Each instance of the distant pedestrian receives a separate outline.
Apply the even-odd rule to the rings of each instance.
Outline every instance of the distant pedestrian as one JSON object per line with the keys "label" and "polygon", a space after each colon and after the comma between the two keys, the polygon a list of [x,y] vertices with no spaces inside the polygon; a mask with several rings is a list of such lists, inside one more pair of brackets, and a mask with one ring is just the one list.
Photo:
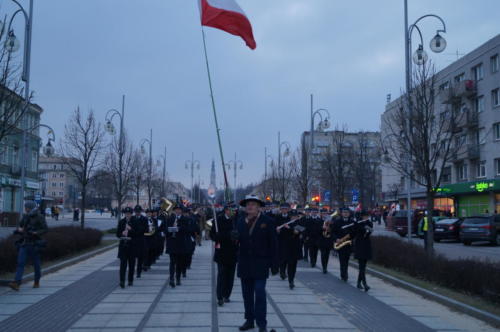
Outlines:
{"label": "distant pedestrian", "polygon": [[18,291],[21,284],[25,265],[29,256],[32,260],[34,265],[34,281],[33,288],[38,288],[40,285],[41,272],[40,251],[45,245],[45,241],[40,237],[47,232],[48,228],[45,219],[38,210],[34,201],[27,201],[25,204],[25,213],[15,233],[20,235],[23,237],[15,243],[18,248],[18,256],[16,273],[14,282],[9,283],[9,287],[14,290]]}

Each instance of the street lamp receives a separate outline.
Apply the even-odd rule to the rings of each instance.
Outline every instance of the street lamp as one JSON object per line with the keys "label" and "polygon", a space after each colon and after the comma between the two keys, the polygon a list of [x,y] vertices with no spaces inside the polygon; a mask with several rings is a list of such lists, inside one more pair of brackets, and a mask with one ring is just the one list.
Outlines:
{"label": "street lamp", "polygon": [[[33,15],[33,0],[29,0],[29,8],[27,12],[22,5],[16,0],[11,0],[16,4],[18,8],[11,17],[7,30],[8,34],[5,45],[8,52],[15,52],[19,50],[20,44],[12,29],[12,23],[17,14],[22,13],[25,20],[25,27],[24,48],[22,74],[21,78],[25,82],[24,97],[26,105],[26,109],[29,109],[30,89],[30,76],[31,54],[32,25]],[[26,124],[26,118],[23,113],[20,120],[20,126],[22,133],[21,166],[21,178],[20,199],[21,203],[19,208],[20,216],[23,212],[23,205],[26,180],[27,139]]]}
{"label": "street lamp", "polygon": [[[330,118],[330,114],[328,110],[323,108],[318,109],[314,110],[313,96],[311,93],[311,103],[310,126],[310,132],[311,134],[309,151],[308,158],[308,168],[312,178],[312,174],[313,153],[314,147],[314,134],[315,130],[314,128],[316,117],[319,117],[320,120],[317,126],[317,130],[320,132],[329,128],[331,123]],[[321,198],[321,191],[319,187],[320,183],[318,179],[318,193]],[[312,189],[307,197],[311,197]]]}
{"label": "street lamp", "polygon": [[55,142],[55,135],[54,131],[50,126],[42,124],[40,124],[35,127],[31,129],[33,130],[40,127],[43,127],[47,129],[48,129],[47,135],[51,137],[48,137],[48,139],[47,143],[42,149],[43,153],[48,157],[50,157],[55,154],[55,150],[51,142]]}
{"label": "street lamp", "polygon": [[264,183],[264,191],[266,198],[267,196],[267,176],[268,158],[269,158],[273,161],[274,161],[273,157],[267,153],[267,147],[265,147],[265,166]]}
{"label": "street lamp", "polygon": [[[436,34],[430,42],[430,50],[435,53],[440,53],[444,51],[447,45],[446,41],[439,33],[446,33],[446,25],[443,19],[437,15],[433,14],[429,14],[422,16],[415,21],[412,25],[408,25],[408,0],[404,0],[405,37],[405,63],[406,85],[406,91],[408,103],[408,117],[406,125],[408,135],[411,131],[412,125],[411,116],[412,118],[412,104],[411,99],[412,87],[411,83],[412,71],[411,57],[412,47],[412,36],[414,31],[418,32],[420,39],[420,44],[413,56],[414,63],[418,65],[424,65],[428,59],[428,57],[423,47],[424,43],[424,39],[421,30],[417,24],[425,18],[434,18],[440,21],[443,28],[436,30]],[[408,148],[408,152],[406,169],[407,177],[407,209],[408,241],[412,239],[411,228],[411,181],[412,179],[411,174],[412,170],[410,148]]]}
{"label": "street lamp", "polygon": [[[106,113],[105,120],[105,124],[104,128],[110,135],[114,136],[116,132],[115,126],[113,124],[113,118],[118,117],[120,122],[120,126],[118,148],[118,186],[117,191],[121,196],[123,191],[123,159],[125,151],[124,144],[124,122],[125,100],[125,94],[122,97],[122,103],[121,112],[115,109],[111,109]],[[121,217],[121,210],[122,198],[123,197],[119,197],[118,201],[117,214],[116,214],[118,221]]]}
{"label": "street lamp", "polygon": [[242,161],[237,159],[237,155],[235,152],[234,160],[230,161],[226,164],[226,168],[227,166],[228,170],[231,170],[231,166],[233,169],[234,182],[233,197],[233,201],[236,202],[236,198],[237,180],[237,174],[238,166],[241,171],[243,169],[243,165]]}
{"label": "street lamp", "polygon": [[144,146],[146,144],[148,144],[149,148],[148,169],[148,182],[147,180],[148,188],[148,205],[151,209],[152,201],[152,182],[152,173],[153,167],[152,160],[153,132],[151,128],[150,131],[150,138],[148,139],[145,138],[141,140],[140,145],[141,153],[144,154],[146,153],[146,150]]}
{"label": "street lamp", "polygon": [[160,155],[158,160],[157,161],[158,166],[163,166],[162,173],[161,197],[166,197],[166,163],[167,149],[165,145],[164,149],[164,153],[161,155]]}
{"label": "street lamp", "polygon": [[190,199],[192,203],[194,199],[194,192],[193,194],[194,186],[194,171],[195,169],[199,170],[200,168],[200,163],[199,161],[194,159],[194,152],[192,152],[192,156],[191,160],[187,160],[185,163],[185,169],[189,169],[191,174],[191,190]]}
{"label": "street lamp", "polygon": [[278,132],[278,173],[279,175],[281,171],[281,200],[285,200],[285,169],[284,165],[282,168],[282,148],[284,147],[283,159],[290,155],[291,151],[291,148],[289,143],[285,141],[282,142],[281,139],[280,132]]}

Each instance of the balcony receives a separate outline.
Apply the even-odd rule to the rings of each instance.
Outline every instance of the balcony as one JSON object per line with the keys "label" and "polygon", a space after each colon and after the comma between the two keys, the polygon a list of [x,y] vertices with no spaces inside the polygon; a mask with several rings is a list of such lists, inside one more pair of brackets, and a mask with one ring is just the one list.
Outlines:
{"label": "balcony", "polygon": [[480,155],[480,148],[478,144],[468,144],[467,147],[467,154],[468,158],[472,160],[479,159]]}
{"label": "balcony", "polygon": [[454,153],[452,157],[453,161],[460,161],[465,159],[476,160],[480,158],[480,146],[477,144],[467,144],[465,145],[464,145]]}
{"label": "balcony", "polygon": [[477,86],[475,81],[471,80],[465,80],[460,82],[455,83],[452,87],[442,90],[440,94],[440,99],[443,104],[458,104],[462,102],[462,98],[473,98],[477,93]]}

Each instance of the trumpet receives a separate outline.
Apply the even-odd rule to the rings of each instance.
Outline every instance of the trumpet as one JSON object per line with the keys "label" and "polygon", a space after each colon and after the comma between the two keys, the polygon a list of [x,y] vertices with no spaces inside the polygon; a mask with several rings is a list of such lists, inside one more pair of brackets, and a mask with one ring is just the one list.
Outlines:
{"label": "trumpet", "polygon": [[339,241],[334,244],[334,248],[335,250],[339,250],[348,245],[351,245],[352,243],[351,239],[350,241],[350,236],[349,234],[339,239]]}

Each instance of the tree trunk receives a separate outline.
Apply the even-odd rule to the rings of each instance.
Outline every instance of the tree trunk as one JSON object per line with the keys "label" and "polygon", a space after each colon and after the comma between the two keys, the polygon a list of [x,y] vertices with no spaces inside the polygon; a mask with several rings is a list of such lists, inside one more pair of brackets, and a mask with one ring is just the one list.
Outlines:
{"label": "tree trunk", "polygon": [[425,250],[428,256],[432,256],[434,253],[434,235],[433,237],[434,231],[433,217],[434,203],[434,193],[433,188],[428,188],[427,191],[427,212],[428,224],[427,239],[425,242]]}
{"label": "tree trunk", "polygon": [[86,196],[86,185],[83,185],[82,187],[81,196],[82,194],[81,206],[80,211],[81,209],[80,224],[81,228],[84,229],[85,225],[85,214]]}

